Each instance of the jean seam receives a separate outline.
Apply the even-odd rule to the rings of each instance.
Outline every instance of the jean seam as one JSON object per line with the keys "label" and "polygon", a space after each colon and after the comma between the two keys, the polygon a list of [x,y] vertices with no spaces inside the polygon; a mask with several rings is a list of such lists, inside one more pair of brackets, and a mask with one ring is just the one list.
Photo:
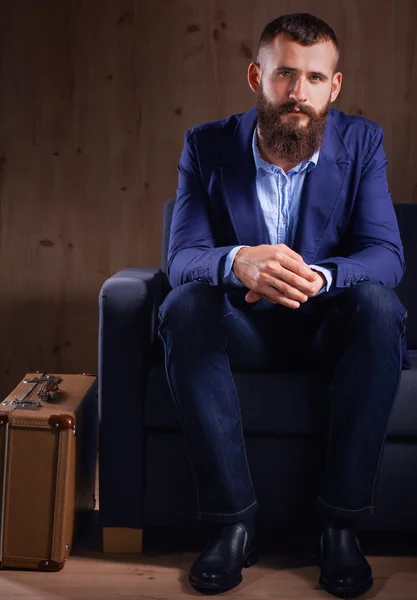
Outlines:
{"label": "jean seam", "polygon": [[[249,317],[245,315],[248,318],[239,318],[232,310],[224,314],[221,320],[224,323],[225,318],[231,316],[234,321],[236,322],[243,328],[248,332],[253,335],[261,334],[263,336],[263,332],[259,330],[255,324],[253,324]],[[269,356],[269,350],[267,350],[267,356],[266,360],[268,361]],[[270,367],[268,362],[265,364],[266,368]],[[226,342],[226,349],[228,346],[228,339]],[[230,364],[230,357],[229,359],[229,366]],[[242,311],[238,311],[244,314]]]}
{"label": "jean seam", "polygon": [[247,457],[246,446],[246,442],[244,436],[243,429],[242,416],[241,411],[240,402],[234,382],[233,381],[234,388],[235,386],[236,396],[238,400],[237,405],[238,405],[239,415],[241,434],[243,442],[243,448],[246,462],[247,470],[252,489],[253,496],[255,497],[255,501],[252,505],[256,503],[256,494],[252,478],[248,460]]}
{"label": "jean seam", "polygon": [[[256,495],[252,479],[246,451],[246,443],[244,438],[241,409],[239,397],[236,388],[232,375],[233,384],[235,391],[236,396],[238,400],[237,404],[239,412],[239,417],[241,433],[247,469],[252,489],[253,496],[257,496]],[[241,322],[232,311],[230,311],[224,315],[222,321],[226,317],[230,315],[236,320],[244,324],[246,328],[252,330],[250,326],[244,318]],[[230,364],[230,358],[229,361],[229,367],[231,371]],[[255,501],[256,504],[256,498]]]}
{"label": "jean seam", "polygon": [[242,325],[249,331],[253,333],[253,332],[257,330],[251,326],[250,321],[249,324],[247,319],[239,319],[234,312],[230,311],[223,315],[223,316],[221,320],[223,321],[226,317],[231,316],[241,325]]}
{"label": "jean seam", "polygon": [[[326,456],[326,465],[330,464],[329,463],[330,451],[332,436],[332,416],[330,413],[329,418],[329,425],[327,441]],[[334,377],[330,384],[330,389],[328,392],[329,406],[329,410],[332,411],[332,402],[330,401],[333,394],[332,390],[334,382]],[[337,305],[332,309],[337,315],[338,311],[339,313]]]}
{"label": "jean seam", "polygon": [[405,322],[407,315],[407,310],[402,318],[402,330],[399,337],[399,363],[397,383],[396,389],[391,407],[386,423],[383,439],[380,450],[377,464],[373,482],[372,486],[370,499],[372,504],[373,502],[376,483],[380,465],[380,463],[385,445],[386,436],[390,421],[390,419],[398,393],[401,380],[402,370],[402,339],[405,332]]}
{"label": "jean seam", "polygon": [[[170,390],[176,406],[182,426],[183,431],[186,442],[189,459],[196,487],[198,512],[201,514],[216,515],[216,513],[211,513],[199,510],[201,505],[198,487],[198,481],[196,476],[194,467],[189,450],[189,446],[185,430],[181,413],[179,409],[179,405],[174,395],[168,371],[167,358],[166,344],[161,332],[162,316],[159,309],[158,314],[160,320],[160,324],[158,328],[158,335],[162,340],[164,346],[165,364],[165,371]],[[252,490],[253,496],[256,496],[247,457],[245,441],[243,431],[241,410],[240,403],[235,384],[232,377],[232,382],[234,387],[237,400],[237,406],[239,413],[239,417],[241,433],[243,444],[243,448],[247,470]],[[232,311],[223,316],[229,316],[229,314],[236,318]],[[249,508],[257,503],[256,497],[254,501],[248,508]],[[230,513],[231,516],[239,514],[245,511],[241,511],[237,513]],[[227,514],[218,513],[219,516],[227,516]],[[247,325],[246,321],[243,321],[245,325]],[[230,367],[230,359],[229,361],[229,369]]]}
{"label": "jean seam", "polygon": [[186,443],[187,451],[192,472],[194,480],[197,499],[197,509],[200,513],[200,501],[199,496],[198,481],[196,477],[194,466],[189,449],[189,445],[185,431],[182,415],[179,406],[172,388],[171,381],[169,375],[167,362],[167,350],[165,340],[162,335],[160,329],[162,321],[162,317],[160,312],[158,312],[160,323],[158,329],[158,336],[162,340],[164,347],[164,361],[165,373],[172,397],[176,406],[177,410],[180,420],[183,431],[184,436]]}
{"label": "jean seam", "polygon": [[215,516],[236,516],[245,512],[249,509],[257,504],[257,500],[255,500],[255,501],[244,509],[235,513],[216,513],[204,511],[199,511],[200,514]]}
{"label": "jean seam", "polygon": [[348,509],[334,506],[326,502],[323,498],[319,496],[318,499],[324,504],[329,507],[333,509],[339,510],[347,512],[359,512],[371,509],[374,509],[374,506],[372,505],[367,506],[360,509]]}
{"label": "jean seam", "polygon": [[[383,439],[379,453],[378,459],[370,495],[370,505],[365,507],[366,508],[352,510],[339,507],[335,507],[327,503],[319,496],[319,498],[325,505],[338,510],[345,510],[351,512],[357,512],[371,509],[372,511],[375,507],[374,502],[374,494],[380,463],[382,456],[387,432],[393,408],[398,392],[401,379],[402,346],[401,342],[405,329],[404,321],[408,315],[406,310],[402,318],[402,322],[403,328],[399,338],[400,359],[399,362],[399,373],[397,381],[397,386],[390,412],[387,419]],[[330,424],[329,428],[326,460],[328,461],[329,454],[332,434],[332,420],[330,417]],[[335,306],[335,312],[339,309]]]}
{"label": "jean seam", "polygon": [[[252,490],[253,495],[256,496],[247,456],[246,449],[246,443],[244,438],[242,420],[241,410],[239,397],[236,388],[232,374],[232,380],[235,391],[235,394],[237,398],[237,406],[239,413],[239,418],[241,434],[243,442],[243,450],[244,452],[247,470]],[[254,331],[245,319],[240,320],[233,312],[234,311],[230,311],[223,315],[222,320],[229,315],[241,324],[245,326],[247,330]],[[227,516],[229,513],[225,514],[219,513],[208,513],[203,511],[199,511],[203,514],[207,514],[221,516]],[[245,511],[241,511],[237,513],[231,513],[230,512],[230,516],[240,514]],[[248,508],[256,504],[257,500],[255,500]],[[230,372],[231,370],[230,363],[230,359],[228,357]]]}
{"label": "jean seam", "polygon": [[[233,385],[235,389],[235,393],[238,401],[237,404],[239,412],[239,419],[242,439],[243,441],[243,447],[247,469],[248,474],[252,489],[253,496],[256,496],[252,478],[247,457],[246,448],[246,443],[244,438],[241,409],[239,397],[236,388],[234,381],[232,376]],[[235,319],[239,321],[235,314],[231,311],[226,313],[223,318],[230,315]],[[241,321],[249,330],[253,331],[245,319]],[[228,357],[230,371],[231,370],[230,365],[230,360]],[[251,506],[256,503],[256,498],[254,502]],[[239,512],[234,514],[240,514]]]}

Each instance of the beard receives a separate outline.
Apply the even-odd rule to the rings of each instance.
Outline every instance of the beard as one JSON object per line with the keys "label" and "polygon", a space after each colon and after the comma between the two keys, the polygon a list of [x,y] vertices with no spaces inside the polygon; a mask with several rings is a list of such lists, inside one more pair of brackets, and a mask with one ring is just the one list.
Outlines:
{"label": "beard", "polygon": [[[316,112],[313,108],[296,102],[291,102],[279,105],[275,105],[267,99],[261,84],[257,98],[257,111],[258,127],[262,145],[274,159],[286,160],[292,163],[299,163],[311,157],[322,146],[327,116],[331,102],[330,96],[325,106],[320,112]],[[299,109],[300,113],[308,116],[310,121],[305,125],[299,125],[300,117],[292,116],[284,123],[281,116],[294,110],[295,108]]]}

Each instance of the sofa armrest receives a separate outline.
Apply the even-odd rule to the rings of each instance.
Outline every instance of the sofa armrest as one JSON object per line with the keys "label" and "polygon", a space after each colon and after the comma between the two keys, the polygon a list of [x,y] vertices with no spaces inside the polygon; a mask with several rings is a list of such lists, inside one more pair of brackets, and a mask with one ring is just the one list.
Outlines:
{"label": "sofa armrest", "polygon": [[166,276],[161,270],[152,268],[129,268],[116,273],[103,284],[99,298],[99,481],[100,523],[102,527],[142,528],[144,485],[144,396],[148,372],[150,367],[157,309],[162,299]]}

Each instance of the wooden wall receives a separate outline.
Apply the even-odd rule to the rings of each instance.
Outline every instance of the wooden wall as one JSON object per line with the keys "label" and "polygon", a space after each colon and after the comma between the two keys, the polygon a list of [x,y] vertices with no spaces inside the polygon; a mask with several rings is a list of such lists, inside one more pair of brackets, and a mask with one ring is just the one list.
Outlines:
{"label": "wooden wall", "polygon": [[389,162],[389,175],[394,201],[417,202],[417,36],[417,2],[410,0],[71,0],[0,0],[0,391],[4,396],[28,369],[42,369],[58,372],[97,371],[98,292],[106,278],[123,267],[140,265],[159,266],[162,203],[176,192],[176,167],[187,127],[250,108],[255,100],[246,83],[246,68],[255,51],[262,28],[270,20],[286,12],[309,11],[327,20],[336,30],[343,48],[341,65],[345,80],[337,106],[348,112],[362,114],[384,125]]}

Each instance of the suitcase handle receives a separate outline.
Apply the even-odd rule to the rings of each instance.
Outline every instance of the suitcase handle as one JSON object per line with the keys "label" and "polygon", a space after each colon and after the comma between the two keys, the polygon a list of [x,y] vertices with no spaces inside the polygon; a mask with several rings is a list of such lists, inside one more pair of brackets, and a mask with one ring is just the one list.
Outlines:
{"label": "suitcase handle", "polygon": [[39,390],[37,394],[42,400],[47,401],[51,401],[51,392],[58,392],[59,390],[58,384],[62,382],[62,378],[58,376],[42,373],[42,375],[29,379],[25,379],[23,383],[33,383],[33,386],[24,397],[22,400],[25,400],[27,396],[31,394],[34,389],[41,383],[42,383],[41,389]]}
{"label": "suitcase handle", "polygon": [[41,388],[38,392],[38,395],[42,400],[47,401],[51,401],[51,392],[55,392],[59,391],[58,385],[63,379],[55,376],[48,376],[48,380],[44,382]]}

